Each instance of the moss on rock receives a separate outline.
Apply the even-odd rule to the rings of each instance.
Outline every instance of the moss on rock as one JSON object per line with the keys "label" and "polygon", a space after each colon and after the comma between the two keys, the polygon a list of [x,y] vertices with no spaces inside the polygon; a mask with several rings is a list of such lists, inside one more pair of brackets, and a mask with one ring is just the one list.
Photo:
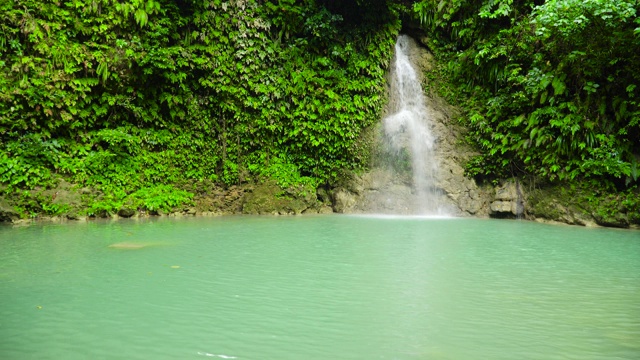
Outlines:
{"label": "moss on rock", "polygon": [[321,205],[317,198],[315,189],[309,185],[298,185],[285,188],[280,187],[275,181],[270,180],[260,184],[256,185],[251,192],[247,193],[243,202],[242,213],[247,214],[264,214],[295,215],[300,214],[310,209],[319,209]]}

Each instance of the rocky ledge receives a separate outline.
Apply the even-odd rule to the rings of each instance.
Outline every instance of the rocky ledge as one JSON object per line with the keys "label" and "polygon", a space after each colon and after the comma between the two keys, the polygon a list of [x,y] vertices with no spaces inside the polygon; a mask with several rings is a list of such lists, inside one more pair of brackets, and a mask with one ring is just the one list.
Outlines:
{"label": "rocky ledge", "polygon": [[[0,197],[0,222],[19,224],[31,223],[35,220],[55,221],[80,220],[103,217],[114,218],[136,218],[152,216],[210,216],[243,214],[284,215],[341,213],[402,213],[402,205],[412,197],[411,188],[401,179],[391,179],[389,174],[378,169],[359,175],[350,174],[330,187],[323,187],[316,190],[308,186],[282,188],[273,181],[222,188],[212,184],[200,183],[190,186],[189,190],[195,193],[192,203],[168,212],[123,207],[115,212],[89,215],[85,198],[103,195],[90,189],[77,187],[62,180],[55,189],[28,191],[27,204],[35,205],[35,199],[45,197],[51,199],[49,207],[57,206],[61,211],[54,215],[43,215],[43,211],[34,217],[28,217],[19,211],[15,198]],[[535,186],[517,179],[508,179],[498,186],[478,185],[470,178],[456,183],[452,178],[441,187],[443,200],[446,200],[452,215],[520,219],[587,226],[601,226],[640,229],[640,213],[634,209],[624,207],[615,197],[602,197],[595,200],[569,185]],[[381,194],[398,196],[391,198],[380,198]]]}

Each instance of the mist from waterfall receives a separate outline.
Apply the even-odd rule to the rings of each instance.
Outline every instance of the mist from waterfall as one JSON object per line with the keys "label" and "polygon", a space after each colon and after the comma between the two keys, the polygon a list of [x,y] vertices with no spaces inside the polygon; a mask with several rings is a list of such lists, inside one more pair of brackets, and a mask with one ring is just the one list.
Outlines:
{"label": "mist from waterfall", "polygon": [[389,110],[390,115],[383,119],[384,135],[384,146],[392,162],[396,162],[393,166],[397,168],[402,168],[402,162],[407,162],[404,166],[407,174],[411,172],[411,193],[410,204],[406,204],[406,212],[415,215],[447,215],[439,200],[441,193],[436,186],[436,178],[438,167],[434,152],[435,139],[430,130],[430,123],[429,112],[425,105],[423,91],[419,78],[410,60],[409,54],[411,50],[411,46],[415,46],[412,39],[405,35],[400,35],[395,46],[395,61],[392,70],[391,88]]}

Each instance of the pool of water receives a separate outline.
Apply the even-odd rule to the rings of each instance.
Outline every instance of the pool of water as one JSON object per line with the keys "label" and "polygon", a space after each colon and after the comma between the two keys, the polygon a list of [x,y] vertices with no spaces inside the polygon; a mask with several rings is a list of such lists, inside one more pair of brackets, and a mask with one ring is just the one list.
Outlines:
{"label": "pool of water", "polygon": [[640,359],[640,232],[547,225],[521,221],[344,216],[339,215],[287,217],[237,217],[135,220],[39,225],[24,227],[0,226],[0,359],[506,359]]}

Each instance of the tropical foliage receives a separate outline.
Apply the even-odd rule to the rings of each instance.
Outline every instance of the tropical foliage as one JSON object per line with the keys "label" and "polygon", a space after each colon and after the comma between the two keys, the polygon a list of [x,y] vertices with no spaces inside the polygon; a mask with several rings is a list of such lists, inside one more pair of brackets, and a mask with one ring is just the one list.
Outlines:
{"label": "tropical foliage", "polygon": [[367,164],[361,133],[378,119],[384,100],[384,78],[402,19],[417,18],[442,66],[438,71],[441,91],[464,109],[463,123],[469,129],[468,138],[481,152],[467,166],[470,175],[491,180],[517,175],[546,180],[583,180],[608,183],[603,187],[629,191],[638,185],[640,150],[640,23],[636,1],[628,0],[471,0],[342,0],[117,0],[7,0],[0,3],[0,99],[0,195],[24,196],[31,213],[61,211],[42,199],[29,198],[25,190],[52,187],[59,178],[99,191],[88,203],[92,212],[112,213],[125,203],[149,209],[166,209],[190,201],[192,194],[177,190],[186,182],[210,181],[225,186],[259,178],[272,178],[284,187],[294,184],[318,185],[333,180],[341,169],[357,169]]}
{"label": "tropical foliage", "polygon": [[[98,189],[111,200],[99,208],[111,212],[124,201],[152,196],[167,201],[146,207],[161,207],[173,204],[171,194],[181,182],[209,180],[226,186],[250,178],[269,176],[285,182],[324,182],[336,176],[337,169],[361,167],[364,163],[356,151],[361,130],[377,119],[383,103],[383,79],[400,24],[396,12],[388,5],[371,7],[349,2],[324,6],[316,1],[194,0],[67,0],[59,1],[10,0],[0,3],[0,67],[6,70],[0,73],[0,179],[6,193],[52,185],[61,176],[77,184]],[[344,20],[349,5],[358,8],[359,21]],[[189,196],[178,196],[178,203]]]}
{"label": "tropical foliage", "polygon": [[640,61],[640,18],[636,1],[622,0],[583,0],[515,1],[511,0],[453,1],[424,0],[414,4],[414,11],[424,27],[432,34],[431,46],[448,66],[441,75],[455,80],[456,89],[448,94],[459,97],[467,111],[463,121],[470,128],[469,139],[483,152],[468,164],[469,174],[491,179],[514,175],[529,175],[549,180],[596,179],[613,182],[619,188],[630,187],[638,183],[640,155]]}

